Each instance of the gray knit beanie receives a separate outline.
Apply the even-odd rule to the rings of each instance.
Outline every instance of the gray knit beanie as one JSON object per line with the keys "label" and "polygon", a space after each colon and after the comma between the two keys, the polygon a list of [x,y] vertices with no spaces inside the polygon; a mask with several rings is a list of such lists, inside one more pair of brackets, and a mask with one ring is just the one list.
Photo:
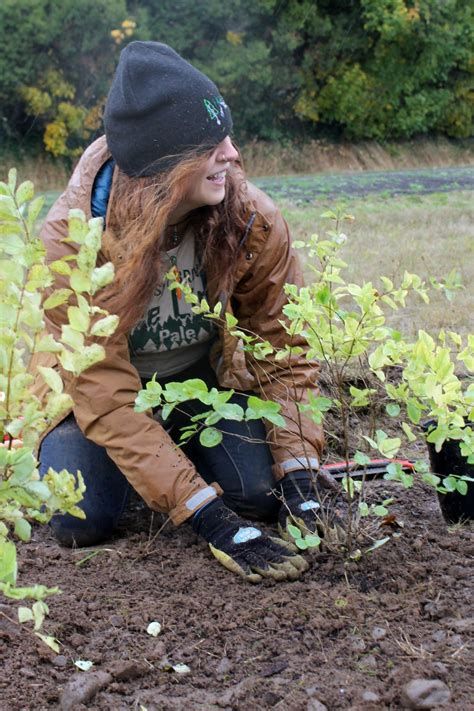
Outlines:
{"label": "gray knit beanie", "polygon": [[230,111],[214,83],[206,76],[186,61],[167,45],[155,42],[133,41],[122,50],[105,108],[104,121],[107,144],[117,164],[128,176],[149,176],[168,169],[176,164],[183,153],[190,149],[201,148],[205,150],[215,146],[231,133],[232,123]]}

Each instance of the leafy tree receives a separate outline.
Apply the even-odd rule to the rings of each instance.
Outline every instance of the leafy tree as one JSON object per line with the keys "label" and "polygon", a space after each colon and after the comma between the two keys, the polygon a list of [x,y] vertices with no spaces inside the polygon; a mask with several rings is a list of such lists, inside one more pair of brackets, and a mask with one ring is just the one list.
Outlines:
{"label": "leafy tree", "polygon": [[15,131],[42,131],[47,123],[55,124],[46,137],[47,148],[57,155],[68,154],[67,136],[72,135],[73,148],[84,144],[93,134],[100,124],[100,103],[104,100],[117,58],[117,46],[109,33],[126,18],[125,0],[64,0],[60,3],[52,3],[48,0],[4,0],[0,5],[0,86],[1,126],[7,135]]}
{"label": "leafy tree", "polygon": [[166,42],[214,79],[232,107],[238,140],[258,139],[281,140],[287,137],[316,136],[328,131],[354,139],[369,138],[380,140],[436,131],[459,138],[471,135],[473,126],[472,55],[474,27],[471,4],[463,0],[250,0],[117,0],[66,0],[59,4],[44,0],[4,0],[0,7],[0,132],[7,137],[19,132],[45,131],[46,148],[57,155],[77,153],[100,129],[101,109],[120,49],[131,38]]}
{"label": "leafy tree", "polygon": [[286,102],[288,88],[294,85],[295,75],[292,68],[291,43],[275,48],[272,32],[273,9],[260,1],[240,0],[224,3],[214,0],[201,0],[191,3],[187,0],[147,0],[129,5],[130,11],[137,21],[137,37],[165,42],[169,44],[214,80],[231,107],[238,140],[257,137],[265,139],[280,139],[293,121],[292,101]]}
{"label": "leafy tree", "polygon": [[302,59],[300,64],[304,79],[304,87],[298,98],[296,109],[303,116],[317,123],[340,125],[348,137],[382,139],[394,137],[405,137],[434,130],[442,131],[452,136],[463,137],[471,135],[473,124],[472,62],[473,33],[472,6],[462,0],[421,0],[414,2],[406,0],[361,0],[353,3],[318,3],[319,8],[326,6],[324,14],[330,25],[322,25],[322,37],[309,33],[312,38],[301,45]]}

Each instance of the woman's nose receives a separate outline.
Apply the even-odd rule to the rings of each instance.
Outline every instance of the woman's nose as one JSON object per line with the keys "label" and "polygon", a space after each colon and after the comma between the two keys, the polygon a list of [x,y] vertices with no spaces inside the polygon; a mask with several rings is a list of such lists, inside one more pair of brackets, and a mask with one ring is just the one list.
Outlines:
{"label": "woman's nose", "polygon": [[229,136],[228,136],[221,142],[217,156],[217,160],[225,162],[231,162],[237,160],[238,156],[238,151],[235,149]]}

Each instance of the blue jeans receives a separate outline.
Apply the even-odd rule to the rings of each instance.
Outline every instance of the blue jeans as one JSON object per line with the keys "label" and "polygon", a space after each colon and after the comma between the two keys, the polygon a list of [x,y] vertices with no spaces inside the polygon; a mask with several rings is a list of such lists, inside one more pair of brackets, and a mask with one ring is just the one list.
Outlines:
{"label": "blue jeans", "polygon": [[[43,439],[40,451],[40,475],[44,475],[50,466],[57,470],[65,468],[74,473],[80,469],[87,488],[83,499],[79,504],[86,514],[86,519],[82,520],[70,515],[55,515],[50,524],[59,542],[65,545],[89,546],[103,541],[111,536],[126,506],[130,492],[128,481],[107,454],[106,450],[84,437],[72,413]],[[248,518],[270,520],[275,518],[279,507],[279,501],[271,491],[276,486],[272,471],[273,460],[268,446],[265,442],[266,434],[262,420],[253,420],[247,423],[227,420],[217,423],[224,433],[221,444],[211,448],[203,447],[196,436],[182,448],[207,483],[216,482],[223,488],[223,502],[241,515]],[[168,419],[171,429],[170,434],[177,442],[182,425],[189,424],[189,417],[209,408],[196,400],[185,403],[181,407],[187,414],[173,412]],[[202,377],[210,387],[217,386],[214,372],[207,364],[202,362],[169,380],[182,380],[193,377]],[[245,406],[246,397],[235,393],[230,401]],[[248,439],[259,440],[251,443]]]}

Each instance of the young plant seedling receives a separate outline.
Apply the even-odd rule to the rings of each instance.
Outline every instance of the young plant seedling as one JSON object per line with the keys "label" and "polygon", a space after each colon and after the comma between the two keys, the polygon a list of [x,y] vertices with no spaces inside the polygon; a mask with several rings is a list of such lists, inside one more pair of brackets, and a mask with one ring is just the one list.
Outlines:
{"label": "young plant seedling", "polygon": [[300,528],[291,524],[287,524],[287,531],[291,536],[295,545],[302,550],[317,548],[321,545],[321,538],[314,534],[303,534]]}

